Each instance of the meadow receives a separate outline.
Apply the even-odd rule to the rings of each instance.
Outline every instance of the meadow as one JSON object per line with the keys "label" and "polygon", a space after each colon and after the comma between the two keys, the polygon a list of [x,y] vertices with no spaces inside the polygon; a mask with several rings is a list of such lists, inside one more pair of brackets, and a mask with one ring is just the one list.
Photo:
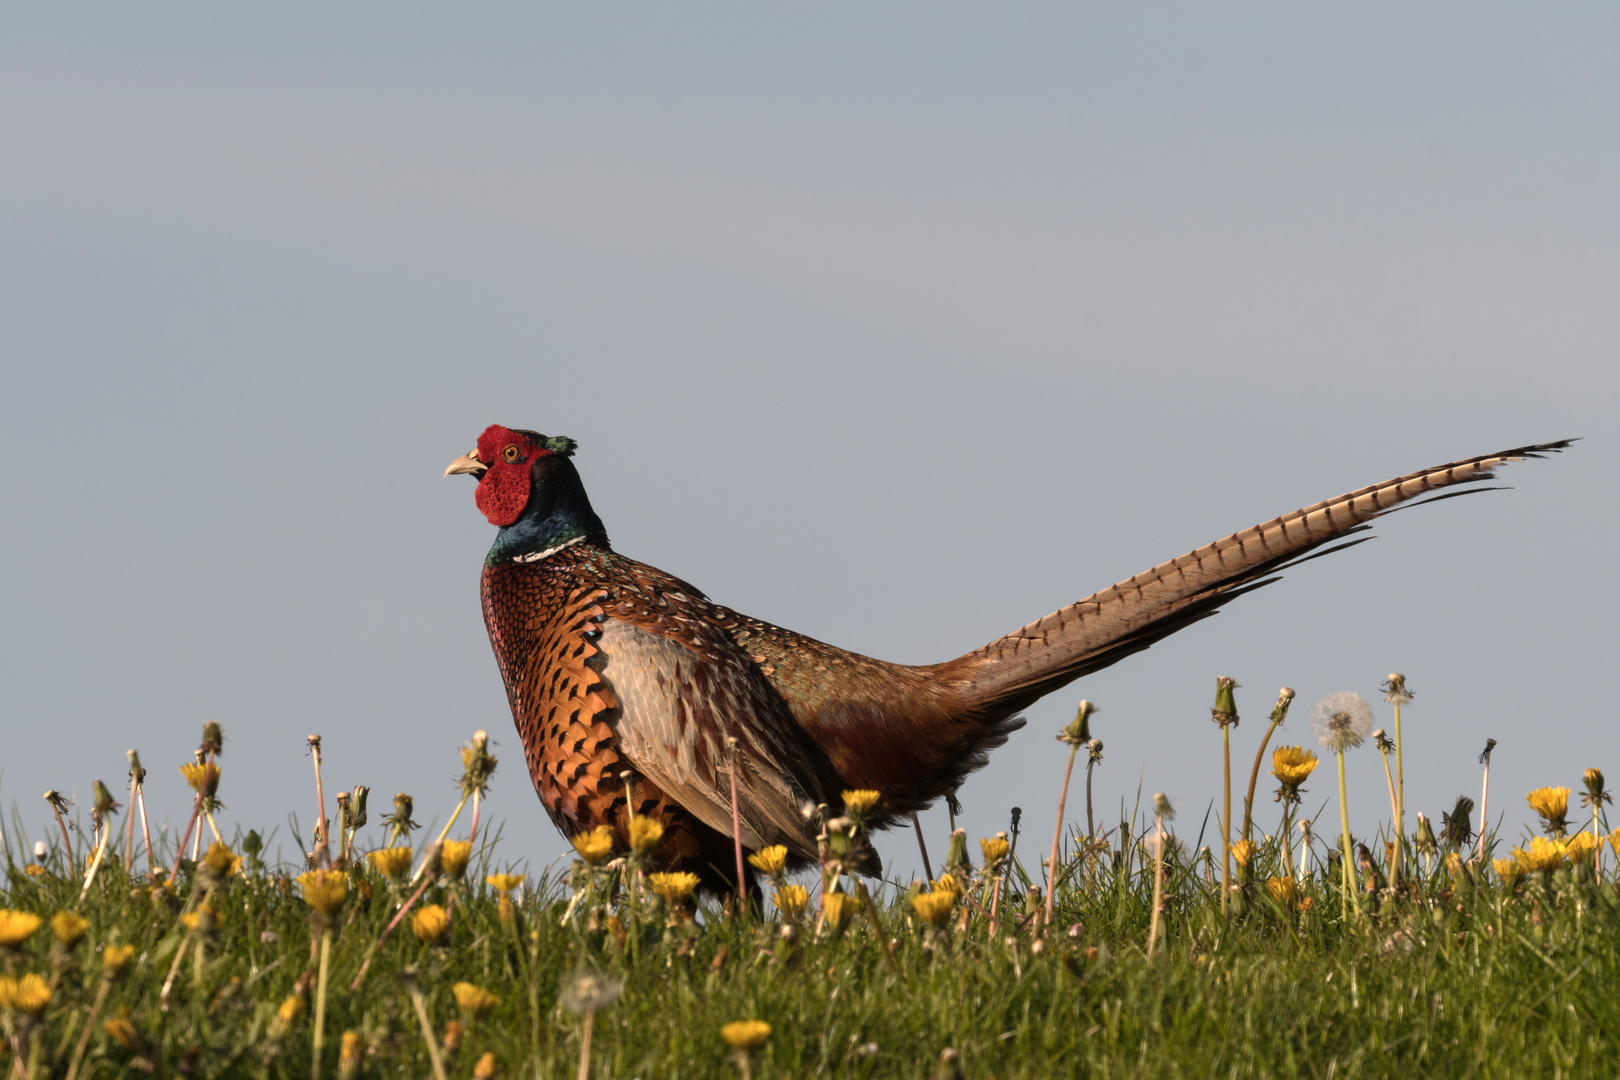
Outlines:
{"label": "meadow", "polygon": [[[116,793],[98,782],[88,808],[48,792],[58,828],[30,838],[16,809],[5,835],[6,884],[0,903],[0,1066],[9,1078],[210,1077],[886,1077],[1611,1076],[1620,1074],[1620,1002],[1612,991],[1620,972],[1620,830],[1608,832],[1602,773],[1584,770],[1578,806],[1566,786],[1529,793],[1545,835],[1478,838],[1468,799],[1438,823],[1406,817],[1399,733],[1371,732],[1368,704],[1335,695],[1312,710],[1321,751],[1269,744],[1292,695],[1280,696],[1253,763],[1232,758],[1236,711],[1226,680],[1211,711],[1226,749],[1224,799],[1199,822],[1152,795],[1107,824],[1094,819],[1088,783],[1103,757],[1084,706],[1063,733],[1074,780],[993,838],[951,833],[932,882],[881,882],[844,873],[882,793],[844,792],[841,806],[808,808],[819,832],[820,866],[790,874],[781,848],[747,853],[765,886],[750,902],[698,894],[695,876],[655,871],[656,821],[575,838],[578,859],[562,871],[522,875],[503,862],[499,835],[478,817],[497,764],[480,737],[463,747],[460,797],[442,830],[421,830],[405,795],[384,815],[365,789],[318,795],[331,817],[311,833],[303,865],[267,865],[259,833],[216,834],[212,813],[229,770],[218,726],[207,726],[195,760],[147,777],[133,757],[130,787]],[[1347,752],[1379,752],[1388,770],[1389,820],[1373,838],[1341,836],[1331,766]],[[156,833],[143,820],[145,784],[190,783],[194,813],[182,835]],[[382,847],[359,850],[358,831],[374,815],[387,829]],[[1387,699],[1399,708],[1405,684],[1392,677]]]}

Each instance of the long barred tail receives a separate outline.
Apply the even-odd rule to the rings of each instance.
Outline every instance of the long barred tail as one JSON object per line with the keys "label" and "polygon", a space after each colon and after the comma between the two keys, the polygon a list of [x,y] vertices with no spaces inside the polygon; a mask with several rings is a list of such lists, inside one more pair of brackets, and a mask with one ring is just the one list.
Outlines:
{"label": "long barred tail", "polygon": [[[1345,539],[1371,529],[1370,521],[1439,489],[1489,480],[1500,465],[1563,450],[1577,440],[1566,439],[1479,456],[1426,469],[1311,505],[1204,546],[1061,609],[937,669],[941,675],[966,685],[965,698],[986,718],[1007,716],[1075,679],[1108,666],[1213,613],[1229,600],[1277,580],[1277,572],[1303,561],[1353,546],[1370,538]],[[1425,503],[1489,489],[1475,488],[1436,496]]]}

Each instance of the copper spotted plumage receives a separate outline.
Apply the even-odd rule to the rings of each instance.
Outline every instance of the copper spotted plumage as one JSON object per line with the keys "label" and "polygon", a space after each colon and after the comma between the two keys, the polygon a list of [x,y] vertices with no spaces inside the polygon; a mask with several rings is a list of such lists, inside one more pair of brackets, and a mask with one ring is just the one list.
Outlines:
{"label": "copper spotted plumage", "polygon": [[680,579],[614,552],[573,463],[574,440],[493,425],[445,473],[477,476],[477,504],[499,531],[484,564],[482,590],[485,621],[535,788],[552,820],[567,836],[608,823],[625,847],[631,812],[657,817],[666,829],[653,857],[662,867],[695,871],[712,892],[736,887],[726,740],[737,739],[738,833],[745,848],[784,844],[799,865],[816,857],[815,829],[802,807],[837,802],[842,789],[866,788],[883,792],[870,826],[883,829],[952,790],[1023,722],[1017,714],[1037,699],[1214,613],[1228,600],[1276,580],[1277,572],[1304,559],[1361,543],[1372,520],[1432,491],[1484,480],[1505,463],[1566,448],[1572,440],[1520,447],[1427,469],[1329,499],[1216,541],[1056,611],[957,659],[923,667],[892,664],[845,651],[720,606]]}

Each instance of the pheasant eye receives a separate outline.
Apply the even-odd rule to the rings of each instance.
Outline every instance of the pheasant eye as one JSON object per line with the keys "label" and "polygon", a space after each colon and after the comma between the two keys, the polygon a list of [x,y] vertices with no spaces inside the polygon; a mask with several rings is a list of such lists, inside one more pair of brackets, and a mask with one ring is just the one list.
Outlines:
{"label": "pheasant eye", "polygon": [[515,462],[519,459],[520,451],[516,445],[508,445],[503,452],[504,459],[508,462]]}

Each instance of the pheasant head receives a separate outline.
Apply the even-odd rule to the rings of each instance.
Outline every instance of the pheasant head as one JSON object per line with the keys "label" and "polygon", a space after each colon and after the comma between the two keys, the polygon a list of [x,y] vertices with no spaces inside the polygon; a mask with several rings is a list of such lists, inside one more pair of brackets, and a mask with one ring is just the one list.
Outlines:
{"label": "pheasant head", "polygon": [[475,449],[452,462],[443,475],[470,474],[477,478],[476,505],[489,521],[501,529],[490,559],[531,554],[589,535],[606,543],[605,529],[592,509],[571,458],[577,444],[566,436],[546,436],[532,430],[508,428],[498,424],[489,426],[480,436]]}

